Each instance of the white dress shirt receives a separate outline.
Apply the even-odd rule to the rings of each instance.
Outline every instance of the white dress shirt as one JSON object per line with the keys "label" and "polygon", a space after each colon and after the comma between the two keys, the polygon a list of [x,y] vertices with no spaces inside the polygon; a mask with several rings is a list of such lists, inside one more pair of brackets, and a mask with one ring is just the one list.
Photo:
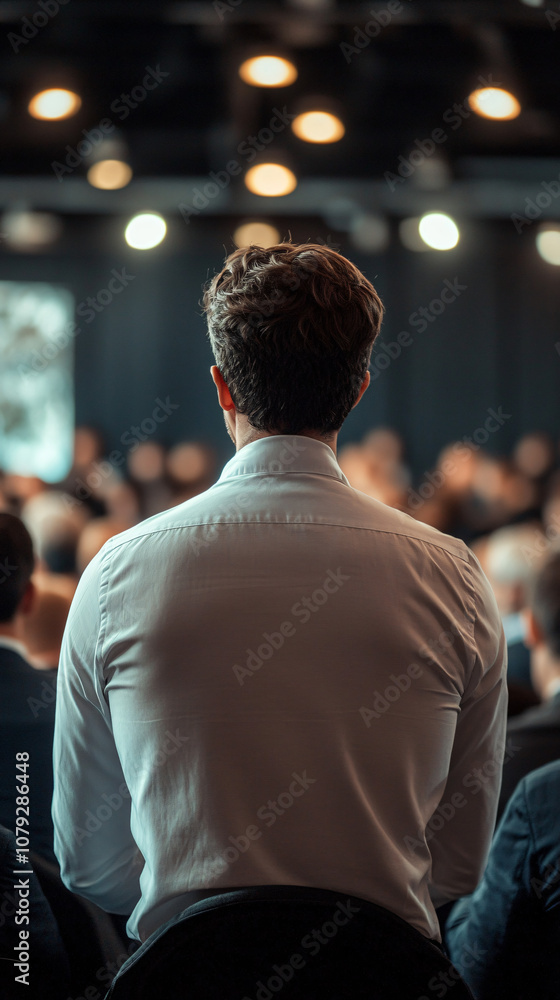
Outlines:
{"label": "white dress shirt", "polygon": [[482,874],[494,825],[505,738],[506,695],[504,637],[494,597],[474,555],[464,544],[351,488],[328,445],[304,436],[271,436],[244,446],[226,465],[218,482],[204,493],[111,539],[85,570],[71,608],[60,661],[55,742],[55,848],[67,886],[110,911],[130,914],[128,933],[142,940],[190,903],[189,891],[267,884],[291,884],[343,891],[385,906],[429,937],[440,938],[434,905],[472,892]]}

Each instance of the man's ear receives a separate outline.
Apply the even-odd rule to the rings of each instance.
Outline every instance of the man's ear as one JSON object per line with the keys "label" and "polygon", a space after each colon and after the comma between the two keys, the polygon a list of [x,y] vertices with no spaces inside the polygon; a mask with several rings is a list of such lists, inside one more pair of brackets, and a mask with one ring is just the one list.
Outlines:
{"label": "man's ear", "polygon": [[228,411],[235,408],[235,407],[228,388],[218,367],[214,364],[210,369],[212,378],[216,386],[219,403],[222,409]]}
{"label": "man's ear", "polygon": [[368,369],[365,376],[360,389],[359,394],[352,408],[354,408],[359,402],[368,387],[370,383],[370,379],[371,377]]}
{"label": "man's ear", "polygon": [[525,629],[525,634],[524,641],[526,646],[530,648],[534,648],[544,643],[545,639],[544,634],[531,609],[526,607],[522,613]]}

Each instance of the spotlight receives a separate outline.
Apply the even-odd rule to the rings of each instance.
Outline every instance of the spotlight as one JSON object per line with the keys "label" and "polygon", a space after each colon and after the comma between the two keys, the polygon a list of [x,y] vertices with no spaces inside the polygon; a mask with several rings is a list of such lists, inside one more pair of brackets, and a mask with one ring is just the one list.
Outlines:
{"label": "spotlight", "polygon": [[297,180],[295,175],[291,170],[279,163],[261,163],[250,168],[245,175],[244,179],[246,187],[253,193],[265,197],[277,197],[286,195],[292,192],[297,186]]}
{"label": "spotlight", "polygon": [[473,111],[482,117],[495,120],[512,120],[519,116],[522,108],[516,97],[510,92],[504,89],[492,87],[487,87],[473,91],[468,98],[469,105]]}
{"label": "spotlight", "polygon": [[28,110],[32,117],[42,120],[60,120],[73,116],[79,109],[82,102],[80,97],[74,92],[64,89],[48,89],[37,94],[29,101]]}
{"label": "spotlight", "polygon": [[451,217],[443,213],[428,213],[421,218],[418,226],[418,230],[423,241],[430,247],[437,250],[449,250],[453,248],[457,245],[459,238],[459,231],[457,226]]}
{"label": "spotlight", "polygon": [[297,78],[298,73],[294,64],[282,57],[270,55],[263,55],[245,60],[239,68],[239,75],[243,81],[253,86],[266,87],[279,87],[291,85]]}
{"label": "spotlight", "polygon": [[330,143],[339,141],[345,135],[345,128],[341,120],[336,116],[328,112],[316,110],[303,113],[297,116],[292,123],[292,130],[298,138],[311,143]]}
{"label": "spotlight", "polygon": [[87,180],[94,187],[105,190],[116,190],[125,187],[130,181],[132,177],[132,169],[126,162],[114,159],[105,159],[94,163],[89,169],[87,173]]}
{"label": "spotlight", "polygon": [[537,249],[542,259],[548,263],[556,266],[560,266],[560,227],[547,226],[538,233],[536,237],[536,241]]}
{"label": "spotlight", "polygon": [[235,243],[239,248],[254,245],[259,247],[266,248],[280,243],[280,233],[275,227],[267,223],[256,221],[241,224],[235,231],[233,237]]}
{"label": "spotlight", "polygon": [[125,231],[125,238],[128,245],[135,249],[144,250],[151,249],[160,244],[166,235],[167,227],[165,221],[159,214],[150,212],[151,213],[142,213],[133,217],[128,224]]}

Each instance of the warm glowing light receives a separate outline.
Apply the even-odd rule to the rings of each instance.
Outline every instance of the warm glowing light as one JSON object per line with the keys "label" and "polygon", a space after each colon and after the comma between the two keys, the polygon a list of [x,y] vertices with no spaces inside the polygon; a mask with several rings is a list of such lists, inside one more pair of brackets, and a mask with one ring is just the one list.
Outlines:
{"label": "warm glowing light", "polygon": [[297,180],[293,172],[283,165],[275,163],[265,163],[253,166],[246,174],[244,179],[247,188],[253,193],[261,196],[270,197],[284,196],[292,192],[297,185]]}
{"label": "warm glowing light", "polygon": [[521,106],[513,94],[503,88],[487,87],[473,91],[469,96],[468,101],[472,110],[482,117],[497,120],[510,120],[518,117],[521,111]]}
{"label": "warm glowing light", "polygon": [[283,58],[269,55],[250,58],[241,64],[239,74],[244,81],[252,86],[269,87],[278,87],[291,85],[297,78],[297,70],[294,64]]}
{"label": "warm glowing light", "polygon": [[441,213],[428,213],[421,218],[418,227],[419,232],[422,239],[425,243],[433,249],[440,250],[448,250],[453,248],[457,245],[459,238],[459,231],[457,226],[453,220],[448,215]]}
{"label": "warm glowing light", "polygon": [[116,190],[125,187],[130,181],[132,177],[132,169],[126,162],[114,159],[105,159],[93,164],[89,169],[87,173],[88,182],[94,187],[105,190]]}
{"label": "warm glowing light", "polygon": [[313,143],[329,143],[338,141],[345,135],[345,128],[341,120],[333,114],[322,111],[310,111],[298,115],[292,123],[292,130],[297,137],[305,141]]}
{"label": "warm glowing light", "polygon": [[167,227],[164,219],[158,213],[142,213],[132,218],[126,227],[125,238],[128,245],[136,249],[145,250],[150,249],[160,244],[166,235]]}
{"label": "warm glowing light", "polygon": [[539,254],[546,262],[560,267],[560,229],[552,229],[542,231],[536,235],[536,243]]}
{"label": "warm glowing light", "polygon": [[28,106],[28,111],[34,118],[44,120],[58,120],[68,118],[77,112],[81,105],[81,98],[74,92],[64,89],[48,89],[37,94],[32,98]]}
{"label": "warm glowing light", "polygon": [[280,235],[278,230],[274,226],[263,222],[255,221],[240,225],[235,231],[233,237],[235,244],[240,248],[254,245],[259,247],[266,248],[280,243]]}

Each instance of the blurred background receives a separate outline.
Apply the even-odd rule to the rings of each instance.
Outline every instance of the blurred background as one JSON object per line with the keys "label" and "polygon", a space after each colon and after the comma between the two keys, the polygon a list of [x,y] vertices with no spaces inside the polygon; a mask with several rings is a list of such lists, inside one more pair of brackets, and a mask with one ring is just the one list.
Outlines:
{"label": "blurred background", "polygon": [[386,318],[372,356],[372,386],[346,423],[339,438],[339,463],[355,487],[471,543],[493,581],[504,616],[517,622],[527,578],[560,535],[560,329],[560,104],[559,100],[560,4],[530,0],[276,0],[134,0],[0,0],[0,129],[0,506],[23,516],[34,535],[50,605],[43,609],[43,626],[60,618],[84,566],[110,535],[210,487],[233,452],[209,374],[212,357],[200,308],[202,287],[236,246],[292,240],[328,244],[350,258],[376,286],[386,305]]}

